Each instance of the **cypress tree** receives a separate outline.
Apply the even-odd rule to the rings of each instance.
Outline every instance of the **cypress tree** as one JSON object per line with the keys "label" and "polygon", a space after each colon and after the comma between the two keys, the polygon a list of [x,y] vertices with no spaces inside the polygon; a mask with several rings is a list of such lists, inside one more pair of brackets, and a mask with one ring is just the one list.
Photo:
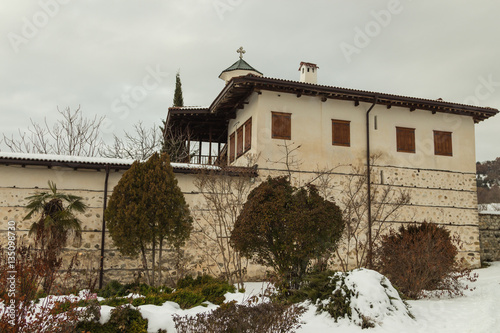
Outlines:
{"label": "cypress tree", "polygon": [[173,101],[173,106],[176,107],[183,107],[184,105],[182,91],[182,85],[180,77],[180,72],[178,71],[176,75],[176,83]]}
{"label": "cypress tree", "polygon": [[[114,244],[122,254],[137,257],[141,255],[142,262],[149,284],[155,285],[155,276],[158,271],[160,284],[162,277],[162,255],[163,249],[166,245],[179,249],[189,237],[192,227],[192,219],[186,202],[173,172],[168,155],[155,153],[145,162],[136,161],[120,180],[114,189],[107,208],[105,214],[109,231]],[[148,261],[152,262],[150,275]]]}

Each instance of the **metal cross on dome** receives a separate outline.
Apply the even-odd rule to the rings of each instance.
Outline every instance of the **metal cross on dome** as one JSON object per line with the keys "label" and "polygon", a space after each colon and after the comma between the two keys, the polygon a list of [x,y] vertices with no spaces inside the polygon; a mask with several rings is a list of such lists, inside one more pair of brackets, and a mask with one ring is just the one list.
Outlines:
{"label": "metal cross on dome", "polygon": [[244,47],[241,47],[235,52],[240,53],[240,59],[242,59],[244,53],[246,53],[246,51],[242,48]]}

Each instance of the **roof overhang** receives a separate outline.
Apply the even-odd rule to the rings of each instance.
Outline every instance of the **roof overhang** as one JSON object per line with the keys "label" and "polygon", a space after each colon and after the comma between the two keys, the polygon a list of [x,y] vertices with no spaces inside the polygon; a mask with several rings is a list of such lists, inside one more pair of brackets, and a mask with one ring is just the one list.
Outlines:
{"label": "roof overhang", "polygon": [[[96,170],[97,171],[108,169],[108,170],[123,171],[128,170],[135,160],[130,159],[124,159],[93,157],[70,156],[45,154],[32,154],[18,153],[0,152],[0,165],[15,165],[23,167],[30,166],[40,166],[49,168],[58,167],[63,168]],[[206,165],[182,163],[171,163],[174,173],[183,174],[192,174],[209,173],[222,174],[232,176],[242,176],[255,177],[258,175],[256,167],[223,167],[210,165]]]}
{"label": "roof overhang", "polygon": [[481,121],[493,116],[498,113],[498,109],[460,104],[437,100],[433,100],[366,91],[344,88],[320,85],[308,83],[248,75],[241,77],[236,77],[231,80],[216,98],[209,108],[210,113],[216,114],[223,113],[234,113],[236,109],[243,108],[245,100],[252,92],[264,90],[294,94],[298,97],[303,95],[308,96],[318,96],[324,101],[331,99],[351,101],[356,105],[362,102],[371,103],[375,102],[380,105],[384,105],[388,108],[394,107],[402,107],[410,109],[410,111],[419,110],[425,110],[434,113],[447,113],[470,116],[477,122]]}
{"label": "roof overhang", "polygon": [[227,126],[230,119],[235,119],[237,109],[243,109],[249,96],[254,92],[259,92],[265,90],[293,94],[297,96],[317,96],[323,101],[330,99],[352,101],[356,106],[362,103],[374,103],[388,107],[386,108],[397,107],[407,108],[411,111],[424,110],[434,113],[444,113],[468,116],[472,117],[475,123],[479,122],[495,115],[499,112],[498,109],[460,104],[438,100],[433,100],[366,91],[344,88],[320,85],[302,82],[263,77],[249,74],[245,76],[235,77],[230,80],[208,108],[169,108],[169,113],[167,117],[167,124],[174,126],[189,126],[199,132],[198,137],[205,141],[209,141],[209,134],[214,142],[214,137],[221,137],[223,142],[227,142]]}

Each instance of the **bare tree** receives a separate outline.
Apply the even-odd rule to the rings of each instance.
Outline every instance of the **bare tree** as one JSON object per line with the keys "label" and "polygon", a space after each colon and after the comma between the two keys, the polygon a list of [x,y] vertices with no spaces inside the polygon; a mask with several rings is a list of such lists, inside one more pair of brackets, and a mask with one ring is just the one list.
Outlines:
{"label": "bare tree", "polygon": [[154,125],[148,129],[143,126],[142,121],[134,125],[134,132],[130,132],[124,131],[124,139],[114,135],[114,141],[112,145],[107,146],[103,154],[106,157],[131,159],[138,160],[146,160],[153,154],[160,151],[163,143],[161,131],[158,126]]}
{"label": "bare tree", "polygon": [[[368,220],[367,171],[366,165],[360,166],[353,166],[350,173],[346,175],[341,190],[340,203],[343,208],[343,214],[346,222],[346,226],[343,237],[344,244],[344,248],[339,247],[337,250],[337,256],[344,271],[352,268],[353,266],[357,268],[366,266],[369,259],[371,246],[375,245],[382,234],[389,226],[389,221],[397,219],[401,208],[407,205],[410,201],[411,196],[408,190],[397,188],[389,184],[371,184],[370,188],[371,210],[371,228],[372,234],[371,245],[368,238],[369,224]],[[373,179],[375,179],[373,165],[380,156],[376,155],[371,155],[370,171]]]}
{"label": "bare tree", "polygon": [[[221,172],[208,171],[200,173],[195,181],[195,185],[205,201],[195,207],[195,231],[192,235],[195,239],[195,243],[207,259],[213,263],[210,273],[214,275],[220,275],[229,280],[230,283],[237,283],[241,288],[248,263],[246,259],[242,259],[238,251],[234,250],[230,242],[230,237],[237,218],[253,185],[249,176],[244,174],[230,175],[230,169],[224,167]],[[255,157],[249,156],[249,166]]]}
{"label": "bare tree", "polygon": [[[339,172],[335,169],[348,166],[340,164],[331,168],[316,169],[312,178],[306,181],[299,179],[295,180],[297,188],[312,184],[316,186],[320,194],[326,199],[336,201],[343,210],[343,215],[346,225],[341,245],[336,249],[336,256],[340,262],[342,269],[347,270],[353,267],[366,267],[370,259],[371,249],[376,245],[382,234],[390,225],[390,221],[397,220],[401,208],[410,202],[410,192],[387,184],[370,184],[371,218],[371,244],[368,235],[369,228],[368,215],[368,177],[366,165],[350,166],[350,171],[343,173]],[[284,156],[276,161],[266,160],[272,163],[283,166],[291,182],[294,170],[299,170],[302,162],[296,155],[301,146],[296,144],[285,141],[281,146]],[[326,268],[334,253],[318,258],[316,265],[319,269]],[[376,179],[373,167],[382,156],[374,154],[370,158],[370,168],[371,178]],[[335,186],[334,179],[341,179],[340,186]]]}
{"label": "bare tree", "polygon": [[266,162],[280,165],[286,168],[286,173],[287,171],[289,181],[292,182],[292,174],[294,170],[298,170],[302,164],[302,160],[301,160],[296,156],[297,152],[301,147],[301,145],[298,145],[293,142],[289,143],[289,140],[283,140],[283,144],[278,144],[278,148],[282,149],[283,153],[281,158],[277,160],[273,160],[267,159]]}
{"label": "bare tree", "polygon": [[168,153],[170,157],[172,162],[189,162],[191,157],[196,153],[189,145],[192,134],[189,129],[175,128],[171,126],[166,126],[165,122],[163,127],[161,127],[163,133],[162,152]]}
{"label": "bare tree", "polygon": [[13,135],[9,138],[4,135],[4,141],[6,146],[13,152],[50,154],[84,156],[98,156],[104,144],[100,136],[100,130],[104,117],[84,118],[81,111],[80,106],[73,112],[69,107],[61,111],[57,109],[62,118],[57,120],[51,127],[45,118],[44,123],[40,124],[31,119],[31,125],[26,133],[19,130],[19,137],[15,139]]}

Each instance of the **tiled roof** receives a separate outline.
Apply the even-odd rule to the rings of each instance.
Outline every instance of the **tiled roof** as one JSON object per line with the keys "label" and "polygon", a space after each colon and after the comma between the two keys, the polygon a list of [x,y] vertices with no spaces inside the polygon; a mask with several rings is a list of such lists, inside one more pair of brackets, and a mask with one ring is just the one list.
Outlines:
{"label": "tiled roof", "polygon": [[[5,165],[34,165],[52,167],[63,167],[77,169],[93,169],[97,170],[106,168],[120,170],[128,170],[135,160],[131,159],[106,158],[102,157],[88,157],[46,154],[36,154],[0,152],[0,164]],[[228,174],[240,174],[257,175],[255,168],[233,167],[222,168],[218,166],[210,165],[193,164],[185,163],[170,163],[175,173],[191,173],[208,172],[212,171],[216,172],[220,172],[224,171]]]}
{"label": "tiled roof", "polygon": [[477,122],[484,120],[498,113],[498,109],[487,107],[482,107],[450,102],[383,93],[331,86],[281,79],[256,76],[258,75],[246,74],[248,75],[232,78],[221,92],[212,103],[210,107],[210,112],[226,112],[226,110],[234,110],[236,104],[255,90],[267,90],[278,91],[286,93],[295,94],[299,97],[302,95],[321,97],[322,101],[329,99],[335,99],[353,101],[357,106],[360,102],[369,103],[375,102],[380,105],[386,105],[388,109],[393,106],[408,108],[412,111],[418,109],[430,111],[434,113],[438,112],[443,113],[448,113],[471,116]]}
{"label": "tiled roof", "polygon": [[303,65],[309,67],[319,68],[316,64],[307,62],[300,62],[299,69],[297,70],[301,70],[300,69]]}

